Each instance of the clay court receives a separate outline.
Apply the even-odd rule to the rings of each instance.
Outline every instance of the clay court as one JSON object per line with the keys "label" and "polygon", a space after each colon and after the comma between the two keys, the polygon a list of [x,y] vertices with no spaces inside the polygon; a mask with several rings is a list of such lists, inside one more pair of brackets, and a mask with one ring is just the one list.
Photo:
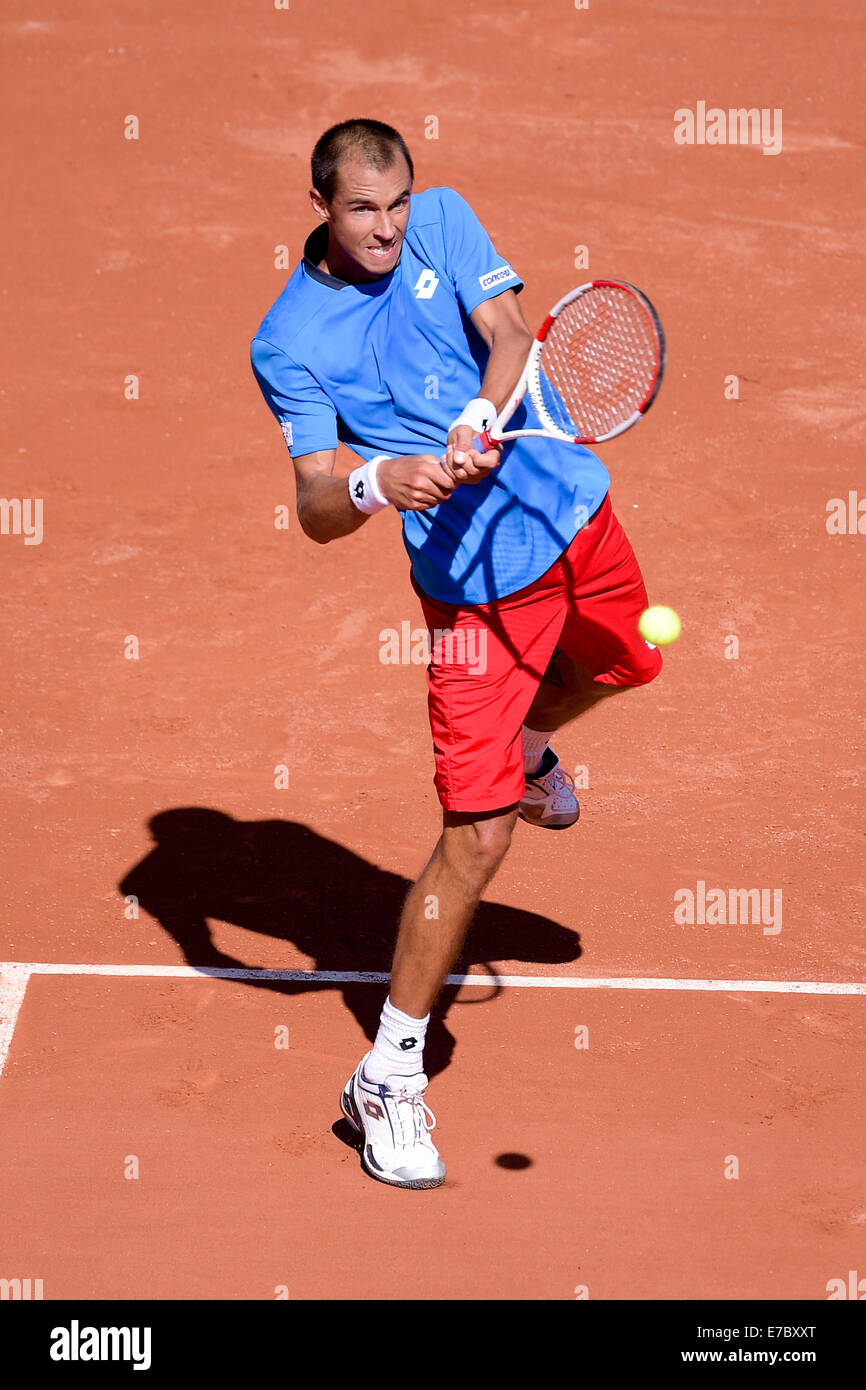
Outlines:
{"label": "clay court", "polygon": [[[0,1277],[43,1280],[44,1299],[814,1300],[866,1265],[862,1155],[864,1000],[862,727],[863,495],[862,130],[857,96],[865,22],[860,5],[624,3],[318,5],[312,1],[44,7],[9,1],[3,21],[2,83],[12,174],[4,207],[3,496],[23,503],[4,512],[2,719],[4,871],[0,990]],[[684,625],[656,683],[593,711],[557,739],[557,752],[581,784],[581,823],[563,836],[519,825],[430,1030],[426,1067],[448,1181],[435,1192],[394,1191],[365,1177],[339,1117],[339,1092],[375,1033],[400,905],[439,833],[422,663],[382,664],[380,633],[423,624],[393,512],[322,548],[300,531],[289,455],[249,370],[249,340],[299,258],[310,227],[308,151],[326,125],[359,114],[397,125],[413,150],[417,188],[449,184],[463,194],[526,283],[522,307],[533,327],[568,287],[607,274],[644,287],[665,322],[669,368],[656,405],[639,427],[600,450],[653,603],[673,605]],[[676,112],[698,106],[781,111],[781,146],[676,142]],[[773,915],[699,910],[713,888],[729,903],[773,904]],[[42,534],[26,534],[24,499],[42,499]],[[832,499],[844,500],[845,530],[829,525]]]}

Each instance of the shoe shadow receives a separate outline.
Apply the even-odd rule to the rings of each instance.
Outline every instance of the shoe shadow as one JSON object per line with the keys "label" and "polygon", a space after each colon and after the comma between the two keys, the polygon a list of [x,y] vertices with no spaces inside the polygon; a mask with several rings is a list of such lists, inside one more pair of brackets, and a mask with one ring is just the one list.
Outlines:
{"label": "shoe shadow", "polygon": [[[137,897],[138,902],[178,943],[187,962],[194,967],[245,968],[245,963],[219,950],[212,939],[209,919],[231,923],[278,940],[290,941],[322,971],[389,972],[399,917],[410,882],[399,875],[381,869],[301,823],[285,820],[242,822],[212,808],[190,807],[160,811],[148,824],[156,845],[118,884],[120,894]],[[580,954],[579,934],[540,915],[486,901],[479,908],[453,973],[465,973],[471,965],[507,960],[554,964],[574,961]],[[288,995],[311,989],[337,989],[370,1042],[374,1040],[387,984],[378,989],[367,984],[322,981],[300,982],[262,979],[242,983]],[[432,1078],[448,1065],[456,1043],[445,1022],[458,990],[447,985],[432,1011],[425,1049],[425,1069]]]}
{"label": "shoe shadow", "polygon": [[362,1139],[358,1132],[344,1116],[331,1125],[331,1132],[343,1145],[359,1152],[362,1147]]}

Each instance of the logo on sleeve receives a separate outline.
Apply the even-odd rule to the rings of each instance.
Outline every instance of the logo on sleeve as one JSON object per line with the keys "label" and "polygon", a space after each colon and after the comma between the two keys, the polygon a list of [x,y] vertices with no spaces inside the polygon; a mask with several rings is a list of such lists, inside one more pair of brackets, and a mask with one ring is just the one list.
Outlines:
{"label": "logo on sleeve", "polygon": [[479,277],[479,284],[481,288],[485,290],[499,283],[512,278],[516,278],[514,272],[510,266],[504,265],[484,275]]}
{"label": "logo on sleeve", "polygon": [[439,279],[430,269],[425,269],[420,275],[414,287],[417,299],[431,299],[439,283]]}

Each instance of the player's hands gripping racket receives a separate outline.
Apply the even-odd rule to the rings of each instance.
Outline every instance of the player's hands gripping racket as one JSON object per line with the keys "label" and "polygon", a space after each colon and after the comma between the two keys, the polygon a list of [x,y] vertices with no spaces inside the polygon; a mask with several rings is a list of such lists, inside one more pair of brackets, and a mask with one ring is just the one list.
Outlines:
{"label": "player's hands gripping racket", "polygon": [[[641,420],[658,393],[665,365],[665,339],[659,318],[648,297],[629,283],[597,279],[570,291],[554,306],[537,333],[519,381],[495,422],[480,434],[478,450],[488,451],[502,442],[522,437],[544,437],[576,443],[599,443],[614,438]],[[527,393],[542,427],[507,430],[508,423]]]}

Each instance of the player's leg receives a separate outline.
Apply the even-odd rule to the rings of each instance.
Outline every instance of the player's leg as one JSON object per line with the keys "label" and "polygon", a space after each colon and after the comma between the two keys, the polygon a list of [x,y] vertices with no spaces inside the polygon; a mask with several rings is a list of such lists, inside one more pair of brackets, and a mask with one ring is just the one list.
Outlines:
{"label": "player's leg", "polygon": [[514,807],[482,814],[443,812],[443,832],[427,865],[409,893],[402,914],[394,958],[389,996],[392,1006],[415,1019],[422,1019],[428,1014],[460,950],[480,899],[508,850],[517,813]]}
{"label": "player's leg", "polygon": [[596,680],[586,666],[572,659],[558,646],[554,652],[526,719],[526,727],[531,730],[543,730],[555,732],[574,720],[600,702],[630,687],[618,684],[606,684]]}
{"label": "player's leg", "polygon": [[433,1120],[422,1099],[428,1082],[423,1072],[423,1048],[431,1006],[461,947],[482,894],[507,851],[525,784],[521,724],[549,661],[565,614],[561,586],[554,581],[540,592],[476,609],[455,609],[421,598],[431,637],[431,661],[428,670],[428,700],[435,755],[435,782],[444,813],[442,834],[422,874],[408,895],[401,920],[389,996],[384,1005],[374,1047],[356,1070],[343,1095],[343,1111],[363,1135],[363,1163],[369,1173],[383,1181],[406,1187],[434,1187],[444,1180],[445,1170],[429,1132]]}
{"label": "player's leg", "polygon": [[[440,604],[419,592],[432,646],[428,674],[428,702],[435,757],[435,783],[443,809],[443,832],[428,863],[408,897],[401,920],[389,994],[368,1070],[376,1077],[422,1070],[422,1048],[427,1015],[463,940],[480,897],[508,849],[520,798],[525,789],[521,730],[523,717],[549,661],[565,613],[561,587],[553,582],[549,592],[469,609]],[[402,1060],[389,1039],[404,1053]]]}

